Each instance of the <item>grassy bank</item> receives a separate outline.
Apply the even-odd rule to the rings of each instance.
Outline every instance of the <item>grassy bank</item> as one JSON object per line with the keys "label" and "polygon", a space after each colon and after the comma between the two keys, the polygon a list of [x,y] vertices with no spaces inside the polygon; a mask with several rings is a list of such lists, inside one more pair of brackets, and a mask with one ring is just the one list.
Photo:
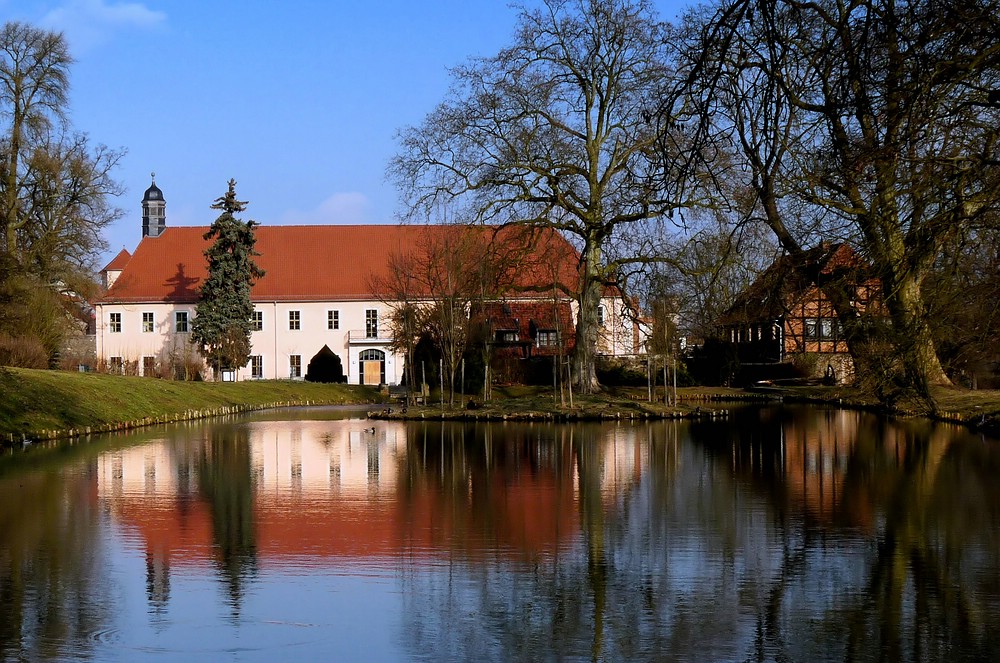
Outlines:
{"label": "grassy bank", "polygon": [[0,368],[0,440],[62,436],[70,431],[80,432],[110,430],[157,422],[275,406],[305,404],[344,404],[377,402],[382,398],[375,389],[359,386],[318,384],[299,381],[252,381],[232,383],[179,382],[145,378],[21,369]]}
{"label": "grassy bank", "polygon": [[475,403],[470,409],[467,397],[456,402],[454,407],[443,406],[432,398],[428,405],[409,408],[405,415],[396,407],[390,415],[384,411],[379,416],[383,418],[442,418],[456,420],[493,420],[516,419],[577,420],[589,419],[600,420],[690,417],[711,417],[728,402],[755,402],[778,399],[790,402],[828,403],[839,406],[863,409],[901,416],[917,416],[958,423],[996,435],[1000,435],[1000,391],[974,391],[952,388],[934,388],[935,409],[929,409],[926,403],[914,403],[890,410],[872,396],[852,387],[800,386],[782,386],[755,390],[748,390],[719,387],[686,387],[678,389],[678,403],[664,406],[662,386],[650,403],[646,388],[609,388],[594,396],[575,396],[571,407],[568,399],[554,399],[551,388],[515,387],[495,389],[493,400],[487,403]]}
{"label": "grassy bank", "polygon": [[691,387],[678,389],[678,403],[665,405],[661,387],[650,402],[647,388],[606,388],[596,395],[563,394],[555,397],[550,387],[514,386],[494,388],[492,400],[484,403],[475,398],[457,395],[454,407],[436,400],[440,395],[435,392],[427,404],[407,408],[405,412],[398,408],[376,410],[375,418],[394,419],[412,419],[429,418],[453,420],[544,420],[565,421],[682,418],[693,416],[711,417],[722,414],[725,407],[718,402],[744,401],[749,402],[765,400],[772,397],[724,387]]}

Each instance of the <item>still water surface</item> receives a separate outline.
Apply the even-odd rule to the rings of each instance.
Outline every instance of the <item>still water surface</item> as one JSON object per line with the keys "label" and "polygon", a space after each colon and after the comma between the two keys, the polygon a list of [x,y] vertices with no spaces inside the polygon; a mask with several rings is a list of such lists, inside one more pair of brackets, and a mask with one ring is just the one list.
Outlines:
{"label": "still water surface", "polygon": [[406,661],[655,660],[710,661],[1000,660],[1000,443],[949,426],[884,420],[867,414],[814,408],[735,408],[727,420],[603,425],[374,423],[334,409],[289,410],[248,418],[169,427],[52,449],[37,449],[0,458],[0,657],[4,660],[263,660]]}

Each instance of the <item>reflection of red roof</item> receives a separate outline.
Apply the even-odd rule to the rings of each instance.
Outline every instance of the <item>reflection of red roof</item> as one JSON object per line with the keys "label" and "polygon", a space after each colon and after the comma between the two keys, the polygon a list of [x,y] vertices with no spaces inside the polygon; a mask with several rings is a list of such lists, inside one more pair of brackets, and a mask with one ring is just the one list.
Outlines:
{"label": "reflection of red roof", "polygon": [[[522,288],[550,288],[554,279],[566,285],[575,283],[578,255],[565,238],[553,231],[537,231],[530,235],[523,229],[432,225],[344,225],[340,226],[259,226],[256,230],[256,261],[266,274],[251,290],[254,301],[329,301],[374,299],[372,282],[391,279],[391,256],[414,256],[432,241],[474,229],[483,247],[496,236],[496,240],[510,246],[524,241],[538,259],[527,265],[519,264],[515,270],[515,286]],[[208,227],[168,227],[160,236],[143,238],[121,275],[103,298],[102,302],[191,302],[197,300],[198,287],[206,275],[205,250],[210,242],[203,237]]]}
{"label": "reflection of red roof", "polygon": [[372,557],[390,555],[398,551],[400,534],[393,514],[395,506],[391,503],[357,503],[318,502],[306,499],[299,504],[284,497],[266,499],[258,495],[255,517],[256,521],[257,549],[262,560],[270,560],[279,566],[283,558]]}
{"label": "reflection of red roof", "polygon": [[196,500],[173,502],[162,498],[152,501],[140,498],[136,501],[125,500],[122,505],[120,516],[124,524],[142,537],[146,549],[160,559],[177,566],[203,563],[211,559],[212,537],[211,515],[203,502]]}
{"label": "reflection of red roof", "polygon": [[[254,502],[254,543],[261,563],[279,565],[292,560],[341,558],[361,560],[402,555],[431,555],[458,551],[472,558],[502,550],[520,556],[555,551],[559,545],[578,531],[578,517],[570,479],[545,472],[522,476],[510,483],[493,482],[485,492],[488,503],[478,507],[465,501],[474,499],[465,493],[457,496],[434,485],[419,486],[405,496],[383,501],[362,501],[351,499],[315,499],[311,495],[299,500],[286,494],[274,496],[257,491]],[[180,502],[162,494],[151,499],[139,495],[124,498],[119,511],[124,525],[142,538],[146,550],[175,567],[208,563],[214,554],[211,508],[201,498]]]}
{"label": "reflection of red roof", "polygon": [[102,271],[118,271],[123,270],[131,258],[131,254],[127,250],[123,248]]}

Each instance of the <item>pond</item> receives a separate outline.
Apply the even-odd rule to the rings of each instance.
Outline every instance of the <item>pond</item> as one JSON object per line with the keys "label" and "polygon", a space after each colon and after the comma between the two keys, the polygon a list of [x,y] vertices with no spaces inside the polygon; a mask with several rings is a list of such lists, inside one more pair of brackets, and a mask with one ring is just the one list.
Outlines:
{"label": "pond", "polygon": [[372,422],[344,409],[302,409],[168,427],[14,454],[0,458],[0,657],[4,660],[240,660],[425,661],[638,660],[715,661],[1000,660],[1000,443],[957,428],[830,408],[734,407],[726,418],[685,422],[587,424]]}

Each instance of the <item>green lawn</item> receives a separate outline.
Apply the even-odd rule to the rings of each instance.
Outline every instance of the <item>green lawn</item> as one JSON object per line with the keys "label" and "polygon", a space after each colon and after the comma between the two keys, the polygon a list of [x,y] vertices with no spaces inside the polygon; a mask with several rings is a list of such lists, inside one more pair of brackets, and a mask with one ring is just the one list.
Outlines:
{"label": "green lawn", "polygon": [[7,368],[0,369],[0,439],[27,434],[34,437],[44,431],[62,431],[88,428],[94,429],[145,420],[180,415],[189,412],[212,411],[227,407],[257,407],[292,404],[345,404],[378,402],[382,398],[376,390],[362,386],[317,384],[300,381],[252,381],[229,383],[184,382],[135,377]]}

